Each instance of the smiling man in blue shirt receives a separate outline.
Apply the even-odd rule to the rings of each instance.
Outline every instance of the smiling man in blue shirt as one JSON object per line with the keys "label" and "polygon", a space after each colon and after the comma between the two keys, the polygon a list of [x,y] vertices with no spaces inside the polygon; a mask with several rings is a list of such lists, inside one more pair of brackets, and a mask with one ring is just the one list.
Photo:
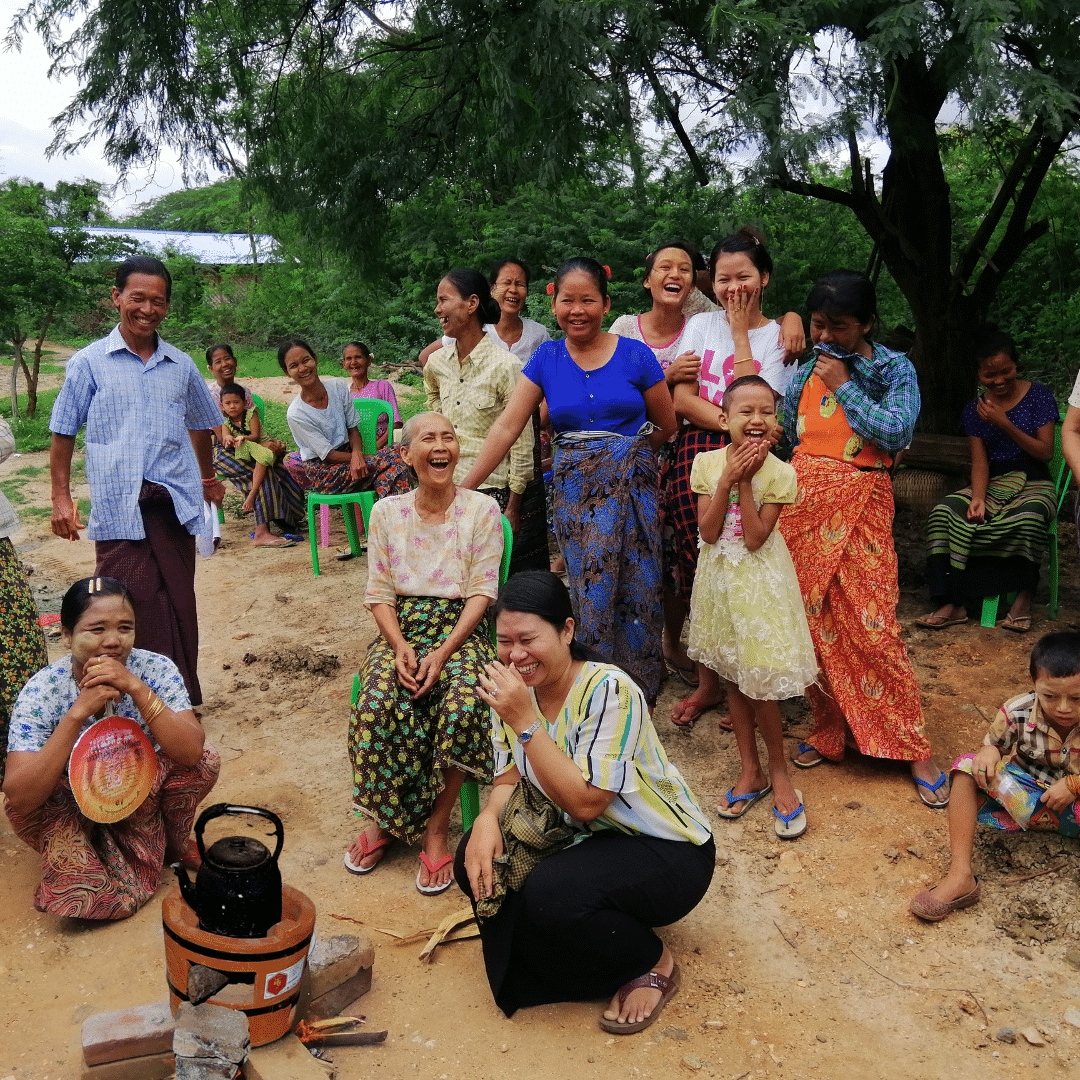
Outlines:
{"label": "smiling man in blue shirt", "polygon": [[77,541],[83,525],[70,495],[70,469],[76,434],[85,425],[85,463],[91,494],[91,512],[86,536],[96,542],[96,575],[114,577],[127,586],[135,598],[136,646],[170,657],[181,671],[193,706],[203,700],[197,675],[198,631],[194,587],[196,534],[202,529],[204,499],[220,499],[224,490],[213,471],[211,429],[222,421],[219,410],[190,356],[163,341],[156,331],[168,312],[172,279],[163,263],[140,255],[119,265],[111,298],[121,320],[110,334],[72,356],[51,414],[52,531],[58,536]]}

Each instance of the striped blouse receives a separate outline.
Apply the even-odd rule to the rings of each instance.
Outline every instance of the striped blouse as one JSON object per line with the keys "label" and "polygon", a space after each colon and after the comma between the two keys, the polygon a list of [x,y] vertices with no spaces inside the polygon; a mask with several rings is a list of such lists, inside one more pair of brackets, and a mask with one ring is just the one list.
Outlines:
{"label": "striped blouse", "polygon": [[[712,833],[706,817],[677,767],[668,760],[649,715],[643,693],[623,671],[610,665],[584,662],[555,723],[546,723],[548,734],[579,767],[585,780],[599,789],[618,793],[605,812],[591,822],[579,822],[564,814],[568,824],[589,832],[609,829],[698,844],[706,843]],[[495,717],[493,739],[496,776],[515,766],[530,782],[543,791],[513,731]]]}

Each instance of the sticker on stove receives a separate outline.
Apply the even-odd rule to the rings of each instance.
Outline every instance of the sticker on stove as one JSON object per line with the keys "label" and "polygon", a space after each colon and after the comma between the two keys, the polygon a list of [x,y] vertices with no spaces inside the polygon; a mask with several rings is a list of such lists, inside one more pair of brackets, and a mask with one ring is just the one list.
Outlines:
{"label": "sticker on stove", "polygon": [[287,992],[297,985],[303,973],[305,959],[302,958],[293,965],[286,969],[271,973],[266,976],[263,997],[267,999],[279,996]]}

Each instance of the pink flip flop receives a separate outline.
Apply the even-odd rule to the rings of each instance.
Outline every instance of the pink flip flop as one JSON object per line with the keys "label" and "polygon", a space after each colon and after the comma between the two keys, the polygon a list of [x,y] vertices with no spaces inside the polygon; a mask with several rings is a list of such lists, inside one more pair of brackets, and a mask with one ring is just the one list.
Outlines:
{"label": "pink flip flop", "polygon": [[[418,858],[428,872],[429,878],[437,873],[447,865],[453,862],[453,856],[449,854],[437,861],[431,859],[425,852],[421,851]],[[453,875],[446,883],[439,885],[422,885],[420,881],[420,872],[418,871],[416,882],[416,887],[419,892],[425,895],[438,895],[446,891],[453,882]]]}
{"label": "pink flip flop", "polygon": [[[361,857],[360,862],[372,854],[387,846],[391,843],[392,837],[384,836],[373,842],[369,841],[367,832],[360,833]],[[353,863],[349,856],[349,852],[347,849],[343,857],[344,866],[350,873],[361,876],[371,873],[382,862],[381,858],[375,863],[368,867],[362,867],[357,863]]]}

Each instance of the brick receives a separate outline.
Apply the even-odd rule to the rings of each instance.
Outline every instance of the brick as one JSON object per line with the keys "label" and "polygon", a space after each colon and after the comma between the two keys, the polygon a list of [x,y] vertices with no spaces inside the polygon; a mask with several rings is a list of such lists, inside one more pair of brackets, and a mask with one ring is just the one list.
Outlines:
{"label": "brick", "polygon": [[362,969],[373,967],[374,949],[367,938],[349,934],[327,937],[315,936],[308,954],[308,964],[311,980],[311,998],[319,998],[353,977]]}
{"label": "brick", "polygon": [[314,1058],[295,1035],[290,1034],[272,1044],[252,1049],[243,1069],[244,1080],[333,1080],[337,1071],[331,1062]]}
{"label": "brick", "polygon": [[82,1074],[82,1080],[164,1080],[173,1076],[175,1069],[174,1055],[170,1052],[133,1057],[101,1064],[86,1068]]}
{"label": "brick", "polygon": [[370,967],[360,969],[354,976],[321,997],[312,999],[304,1015],[312,1019],[326,1019],[340,1015],[351,1004],[368,992],[371,986],[372,972]]}
{"label": "brick", "polygon": [[85,1065],[93,1066],[135,1057],[167,1053],[172,1049],[174,1022],[168,1002],[93,1015],[82,1025],[82,1045]]}

